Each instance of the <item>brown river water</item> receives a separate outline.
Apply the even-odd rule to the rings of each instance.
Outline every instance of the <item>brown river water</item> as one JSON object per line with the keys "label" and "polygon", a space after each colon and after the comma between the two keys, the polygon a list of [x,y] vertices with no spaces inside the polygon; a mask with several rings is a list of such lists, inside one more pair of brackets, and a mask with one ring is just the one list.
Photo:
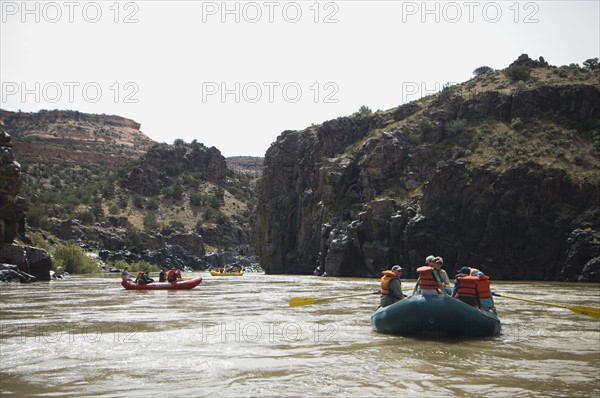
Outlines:
{"label": "brown river water", "polygon": [[[0,284],[0,396],[19,397],[195,397],[212,396],[235,397],[364,397],[368,396],[455,397],[600,397],[600,319],[579,315],[569,310],[503,298],[495,298],[503,330],[499,336],[474,340],[459,340],[412,338],[380,334],[370,325],[370,316],[378,304],[378,295],[369,295],[319,302],[308,306],[289,308],[290,297],[327,297],[377,291],[379,282],[375,279],[329,278],[306,276],[276,276],[252,273],[239,277],[212,277],[207,273],[199,273],[205,279],[196,289],[185,291],[125,291],[115,276],[81,277],[26,285]],[[497,282],[492,285],[496,292],[566,305],[600,306],[600,284],[531,283]],[[415,281],[402,281],[405,292],[411,289]]]}

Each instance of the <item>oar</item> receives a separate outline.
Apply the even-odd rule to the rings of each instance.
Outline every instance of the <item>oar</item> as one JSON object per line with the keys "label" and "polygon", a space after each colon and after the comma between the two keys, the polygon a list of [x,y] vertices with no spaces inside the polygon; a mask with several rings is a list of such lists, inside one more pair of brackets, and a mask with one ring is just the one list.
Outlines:
{"label": "oar", "polygon": [[577,306],[568,306],[557,304],[550,303],[534,300],[516,297],[505,295],[507,294],[500,294],[493,292],[492,294],[495,296],[518,300],[549,306],[564,308],[568,309],[578,314],[584,315],[596,318],[600,318],[600,308],[575,305]]}
{"label": "oar", "polygon": [[320,302],[332,300],[344,298],[360,296],[364,295],[379,294],[379,290],[374,292],[364,293],[350,295],[338,296],[322,298],[314,298],[310,297],[304,298],[291,298],[289,301],[289,307],[297,307],[302,306],[311,305],[315,303]]}

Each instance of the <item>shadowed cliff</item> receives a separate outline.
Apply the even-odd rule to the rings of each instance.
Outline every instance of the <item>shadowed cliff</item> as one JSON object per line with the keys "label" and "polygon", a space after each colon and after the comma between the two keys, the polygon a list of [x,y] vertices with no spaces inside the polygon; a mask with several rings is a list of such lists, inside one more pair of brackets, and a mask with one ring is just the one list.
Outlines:
{"label": "shadowed cliff", "polygon": [[489,70],[462,84],[446,87],[440,93],[385,111],[357,113],[302,130],[283,132],[266,153],[264,171],[260,184],[254,237],[262,265],[268,273],[326,274],[332,276],[380,276],[380,271],[398,263],[407,269],[403,277],[416,277],[415,270],[430,253],[445,258],[445,269],[452,275],[462,266],[475,266],[496,279],[571,280],[600,281],[600,87],[598,69],[585,69],[574,66],[556,68],[523,55],[504,71]]}

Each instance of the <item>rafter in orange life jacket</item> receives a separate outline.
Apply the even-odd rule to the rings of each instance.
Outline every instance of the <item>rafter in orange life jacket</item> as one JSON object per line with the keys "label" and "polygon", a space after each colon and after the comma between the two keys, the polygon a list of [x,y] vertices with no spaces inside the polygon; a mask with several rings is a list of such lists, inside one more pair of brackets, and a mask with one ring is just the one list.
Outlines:
{"label": "rafter in orange life jacket", "polygon": [[387,270],[382,272],[383,276],[381,278],[381,296],[385,296],[389,295],[393,297],[394,297],[394,293],[389,290],[389,284],[390,284],[392,280],[399,278],[399,277],[395,272],[390,270]]}
{"label": "rafter in orange life jacket", "polygon": [[438,280],[434,276],[433,272],[435,268],[428,266],[423,266],[416,269],[419,275],[419,289],[439,289]]}

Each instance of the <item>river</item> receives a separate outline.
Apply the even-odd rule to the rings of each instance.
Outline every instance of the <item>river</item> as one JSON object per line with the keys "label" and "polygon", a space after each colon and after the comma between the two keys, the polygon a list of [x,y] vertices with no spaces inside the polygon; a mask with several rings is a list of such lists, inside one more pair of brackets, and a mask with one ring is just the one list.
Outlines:
{"label": "river", "polygon": [[[191,291],[125,291],[115,276],[73,277],[67,280],[24,284],[4,284],[0,286],[0,395],[19,397],[181,397],[185,396],[262,397],[304,397],[323,396],[352,397],[406,395],[413,397],[465,397],[479,395],[490,397],[600,397],[600,320],[563,309],[504,298],[495,298],[503,329],[499,336],[474,340],[420,339],[379,334],[370,325],[370,315],[378,304],[378,296],[370,295],[319,302],[308,306],[289,308],[290,297],[330,297],[378,290],[378,280],[370,279],[281,276],[248,273],[241,277],[214,277],[202,272],[203,283]],[[491,285],[496,292],[566,305],[600,306],[600,284],[532,283],[498,282]],[[402,281],[407,292],[415,281]]]}

